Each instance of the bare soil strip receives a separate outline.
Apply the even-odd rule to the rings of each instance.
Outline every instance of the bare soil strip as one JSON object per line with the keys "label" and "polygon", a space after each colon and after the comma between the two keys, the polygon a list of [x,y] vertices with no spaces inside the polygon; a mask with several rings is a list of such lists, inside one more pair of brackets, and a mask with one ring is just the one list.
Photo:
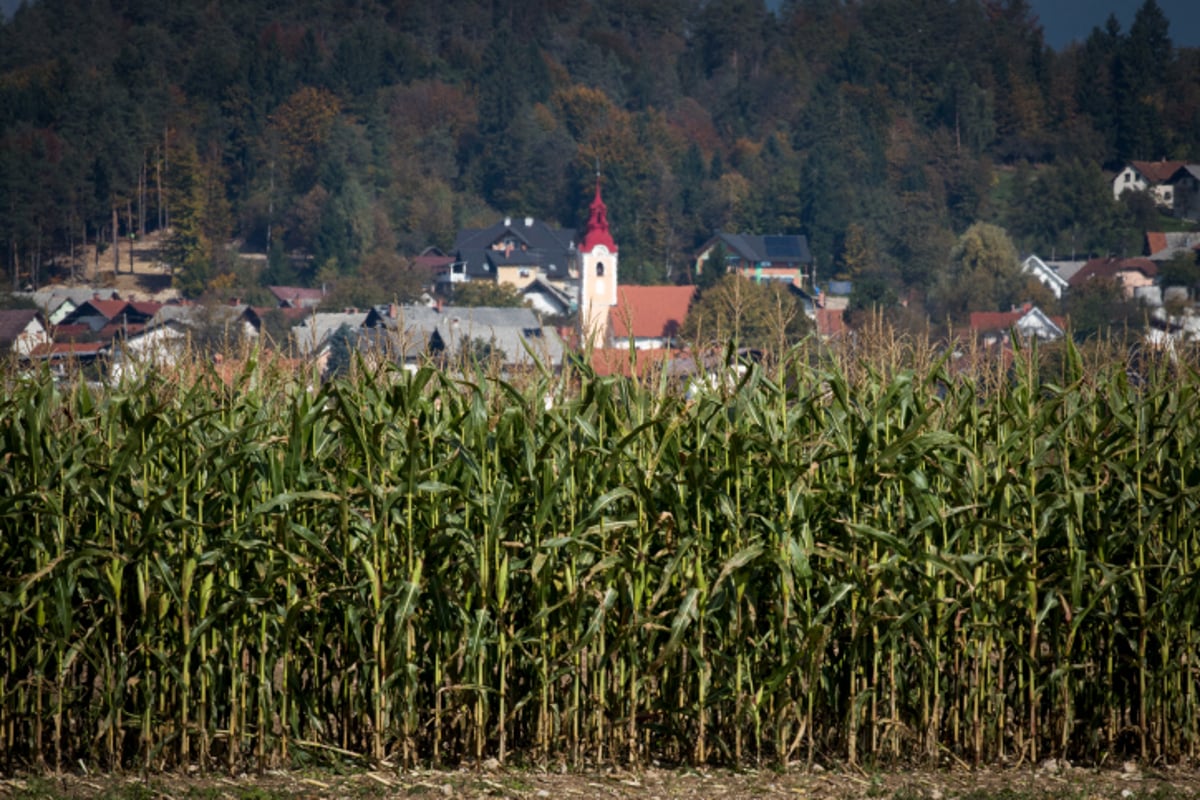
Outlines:
{"label": "bare soil strip", "polygon": [[258,776],[226,776],[190,774],[164,774],[147,777],[111,775],[76,775],[40,778],[28,777],[0,781],[0,798],[97,798],[262,800],[289,797],[344,799],[407,797],[504,798],[608,798],[612,800],[667,800],[671,798],[710,798],[714,800],[749,798],[807,798],[811,800],[842,798],[893,798],[897,800],[952,800],[956,798],[1022,800],[1069,798],[1080,800],[1118,800],[1190,798],[1200,796],[1200,772],[1185,768],[1143,769],[1130,765],[1118,770],[1090,770],[1049,762],[1038,768],[935,771],[843,772],[801,772],[694,770],[689,769],[571,773],[508,769],[397,772],[388,770],[347,773],[270,771]]}

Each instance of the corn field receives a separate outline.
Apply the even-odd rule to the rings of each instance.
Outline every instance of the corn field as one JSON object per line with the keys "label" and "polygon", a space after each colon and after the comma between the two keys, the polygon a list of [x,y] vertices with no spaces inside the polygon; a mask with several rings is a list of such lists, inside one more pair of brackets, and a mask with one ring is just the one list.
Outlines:
{"label": "corn field", "polygon": [[782,765],[817,762],[1013,763],[1062,756],[1096,763],[1119,758],[1194,760],[1200,726],[1200,523],[1200,375],[1183,366],[1152,366],[1135,380],[1119,365],[1092,367],[1069,349],[1058,377],[1044,379],[1025,357],[996,380],[949,374],[946,366],[830,361],[814,366],[800,353],[693,399],[662,381],[542,373],[523,381],[383,371],[307,388],[297,379],[260,380],[250,368],[234,386],[156,378],[107,390],[12,379],[0,408],[0,769],[251,768],[353,759],[394,766],[479,762]]}

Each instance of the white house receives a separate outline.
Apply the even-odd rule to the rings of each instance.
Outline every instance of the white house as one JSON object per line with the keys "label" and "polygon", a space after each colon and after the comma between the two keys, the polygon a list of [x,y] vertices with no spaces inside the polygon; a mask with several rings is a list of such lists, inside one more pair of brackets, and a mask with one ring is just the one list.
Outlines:
{"label": "white house", "polygon": [[1061,299],[1068,286],[1068,280],[1062,276],[1056,268],[1046,263],[1036,255],[1031,255],[1022,262],[1022,271],[1033,276],[1053,293],[1057,299]]}
{"label": "white house", "polygon": [[16,355],[22,357],[28,356],[37,346],[50,343],[50,337],[39,311],[31,309],[16,309],[14,310],[0,310],[0,356]]}
{"label": "white house", "polygon": [[1025,304],[1022,308],[1007,312],[972,312],[970,316],[970,328],[981,337],[984,344],[992,344],[1003,341],[1011,331],[1015,331],[1022,339],[1036,338],[1043,341],[1052,341],[1063,338],[1065,322],[1060,319],[1052,318],[1036,306]]}
{"label": "white house", "polygon": [[135,377],[148,371],[174,366],[185,353],[197,334],[205,328],[222,329],[231,340],[238,337],[252,339],[258,336],[258,318],[253,309],[245,305],[208,307],[198,306],[164,305],[141,329],[105,346],[112,358],[110,377],[114,380]]}
{"label": "white house", "polygon": [[1112,184],[1114,199],[1119,199],[1127,191],[1140,192],[1149,191],[1158,205],[1170,209],[1174,209],[1174,185],[1170,182],[1180,168],[1186,166],[1184,161],[1132,161],[1114,177]]}

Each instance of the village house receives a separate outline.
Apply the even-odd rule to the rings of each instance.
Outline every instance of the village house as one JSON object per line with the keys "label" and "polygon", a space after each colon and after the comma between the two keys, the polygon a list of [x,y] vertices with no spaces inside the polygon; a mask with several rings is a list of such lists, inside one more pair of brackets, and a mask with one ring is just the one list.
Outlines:
{"label": "village house", "polygon": [[1146,242],[1146,255],[1154,262],[1168,261],[1180,254],[1189,254],[1195,257],[1200,253],[1200,232],[1147,232],[1145,236]]}
{"label": "village house", "polygon": [[1174,188],[1170,181],[1181,167],[1186,166],[1184,161],[1132,161],[1112,179],[1113,198],[1119,200],[1125,192],[1149,192],[1159,206],[1170,209],[1174,207]]}
{"label": "village house", "polygon": [[1098,279],[1113,280],[1119,284],[1128,298],[1143,298],[1157,305],[1157,287],[1155,282],[1158,272],[1158,266],[1148,258],[1131,258],[1127,259],[1109,258],[1091,259],[1078,271],[1071,276],[1068,282],[1070,288],[1074,289],[1089,281]]}
{"label": "village house", "polygon": [[110,378],[117,379],[143,374],[148,370],[174,367],[188,354],[189,349],[215,345],[222,350],[235,342],[255,340],[261,327],[261,320],[257,311],[246,304],[212,306],[171,304],[162,306],[150,320],[130,334],[110,341],[104,349],[110,363]]}
{"label": "village house", "polygon": [[1173,212],[1174,216],[1184,219],[1193,220],[1200,219],[1200,164],[1185,164],[1177,169],[1169,180],[1174,199]]}
{"label": "village house", "polygon": [[972,312],[969,321],[970,330],[986,345],[1002,344],[1006,342],[1011,332],[1016,332],[1019,337],[1025,340],[1055,341],[1065,336],[1066,323],[1063,318],[1049,316],[1036,306],[1027,303],[1020,308],[1005,312]]}
{"label": "village house", "polygon": [[626,350],[631,346],[639,350],[673,348],[678,344],[678,338],[696,292],[694,286],[619,286],[617,305],[609,310],[609,347]]}
{"label": "village house", "polygon": [[92,299],[83,302],[62,318],[55,330],[56,341],[62,338],[82,339],[88,338],[107,341],[119,336],[137,332],[155,316],[164,304],[156,302],[140,302],[115,299],[110,300]]}
{"label": "village house", "polygon": [[55,326],[84,302],[91,300],[120,300],[119,294],[113,289],[100,289],[89,287],[71,287],[54,285],[29,292],[18,292],[13,295],[31,300],[41,310],[48,325]]}
{"label": "village house", "polygon": [[589,209],[588,221],[578,237],[575,229],[553,227],[532,217],[517,219],[509,217],[485,229],[463,229],[457,234],[451,263],[441,268],[436,281],[443,287],[474,281],[486,281],[515,289],[539,313],[555,316],[578,314],[578,331],[583,339],[607,340],[608,310],[617,303],[618,267],[618,248],[613,240],[598,175],[596,192]]}
{"label": "village house", "polygon": [[488,281],[522,290],[539,278],[565,291],[578,279],[578,258],[574,229],[558,229],[531,217],[516,220],[507,216],[501,221],[484,229],[465,229],[458,232],[450,262],[440,267],[437,281],[445,285],[477,280]]}
{"label": "village house", "polygon": [[745,277],[757,280],[780,280],[802,285],[804,276],[810,272],[813,262],[806,235],[771,235],[765,236],[719,232],[702,246],[696,258],[695,269],[698,274],[707,269],[714,253],[723,253],[725,262],[721,273],[732,271]]}
{"label": "village house", "polygon": [[0,310],[0,357],[27,357],[40,347],[49,344],[50,336],[42,314],[37,309],[15,309],[13,310]]}
{"label": "village house", "polygon": [[285,286],[269,286],[268,291],[277,299],[279,308],[298,308],[309,309],[317,307],[322,301],[325,295],[323,288],[312,288]]}
{"label": "village house", "polygon": [[1030,255],[1022,263],[1021,267],[1023,272],[1032,276],[1049,289],[1057,299],[1061,300],[1069,285],[1067,277],[1063,276],[1058,269],[1044,261],[1036,255]]}

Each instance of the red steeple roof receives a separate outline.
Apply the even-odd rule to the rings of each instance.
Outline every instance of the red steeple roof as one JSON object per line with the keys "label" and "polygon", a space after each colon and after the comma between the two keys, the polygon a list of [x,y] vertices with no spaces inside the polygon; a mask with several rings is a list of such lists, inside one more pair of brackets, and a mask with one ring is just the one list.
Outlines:
{"label": "red steeple roof", "polygon": [[618,249],[612,238],[607,217],[607,208],[601,196],[599,176],[597,176],[596,190],[595,197],[590,206],[590,215],[584,231],[582,251],[587,252],[602,244],[606,246],[610,252],[614,252]]}

